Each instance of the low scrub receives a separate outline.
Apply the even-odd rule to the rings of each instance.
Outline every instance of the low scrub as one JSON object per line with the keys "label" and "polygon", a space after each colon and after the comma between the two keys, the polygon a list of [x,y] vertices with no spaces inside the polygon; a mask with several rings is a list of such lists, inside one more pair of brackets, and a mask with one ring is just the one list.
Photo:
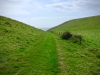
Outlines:
{"label": "low scrub", "polygon": [[66,39],[67,40],[71,38],[72,36],[72,34],[71,33],[67,31],[68,32],[64,32],[61,36],[62,39]]}
{"label": "low scrub", "polygon": [[82,36],[81,35],[77,35],[71,34],[71,33],[67,31],[68,32],[64,32],[61,36],[62,39],[69,40],[69,39],[72,40],[73,43],[77,43],[81,44],[82,38]]}

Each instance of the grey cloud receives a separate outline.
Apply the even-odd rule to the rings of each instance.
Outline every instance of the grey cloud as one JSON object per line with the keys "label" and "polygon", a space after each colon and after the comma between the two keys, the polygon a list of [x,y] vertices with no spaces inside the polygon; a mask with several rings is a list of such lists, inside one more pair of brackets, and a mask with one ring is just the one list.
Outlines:
{"label": "grey cloud", "polygon": [[[90,0],[92,1],[80,2],[78,5],[78,6],[84,9],[92,10],[96,10],[98,11],[99,9],[100,12],[100,0],[97,2],[98,1],[94,2],[94,0]],[[98,10],[97,10],[97,9],[98,9]]]}
{"label": "grey cloud", "polygon": [[90,11],[95,11],[100,12],[100,0],[66,0],[68,1],[56,3],[47,5],[47,7],[52,7],[60,11],[64,11],[63,10],[67,12],[69,9],[72,13],[72,11],[85,11],[83,10]]}
{"label": "grey cloud", "polygon": [[61,3],[56,3],[47,5],[47,7],[52,7],[60,11],[63,11],[72,10],[73,5],[71,3],[65,2],[59,2]]}

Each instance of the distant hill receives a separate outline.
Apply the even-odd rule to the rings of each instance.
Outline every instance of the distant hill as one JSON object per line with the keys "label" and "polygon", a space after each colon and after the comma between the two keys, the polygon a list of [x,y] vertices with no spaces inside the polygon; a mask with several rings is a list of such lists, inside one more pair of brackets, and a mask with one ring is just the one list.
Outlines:
{"label": "distant hill", "polygon": [[45,31],[49,29],[50,28],[39,28]]}
{"label": "distant hill", "polygon": [[96,30],[100,29],[100,15],[96,16],[87,17],[83,18],[75,19],[68,21],[67,21],[57,26],[50,29],[48,30],[53,31],[59,32],[64,31],[78,31],[91,30]]}

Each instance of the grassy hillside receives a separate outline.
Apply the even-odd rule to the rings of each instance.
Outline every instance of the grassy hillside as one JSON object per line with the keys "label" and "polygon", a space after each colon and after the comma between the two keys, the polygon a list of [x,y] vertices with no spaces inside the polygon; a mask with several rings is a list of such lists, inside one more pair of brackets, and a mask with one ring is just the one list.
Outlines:
{"label": "grassy hillside", "polygon": [[[100,75],[100,16],[96,16],[79,19],[69,21],[62,24],[56,27],[52,28],[46,32],[45,32],[41,30],[30,26],[18,21],[12,20],[12,19],[1,16],[0,17],[0,75]],[[73,34],[79,34],[82,36],[83,40],[82,41],[82,45],[74,42],[70,40],[72,39],[66,40],[61,39],[61,35],[57,35],[60,33],[64,32],[67,31],[68,31],[72,33]]]}
{"label": "grassy hillside", "polygon": [[5,49],[5,46],[3,45],[6,45],[6,48],[9,50],[15,50],[16,48],[19,49],[26,47],[30,45],[37,40],[40,39],[41,35],[42,37],[42,33],[45,33],[43,31],[38,29],[25,24],[11,19],[9,18],[4,17],[0,16],[0,45],[1,43],[0,48],[2,47],[2,51],[4,46]]}
{"label": "grassy hillside", "polygon": [[0,16],[0,75],[11,75],[23,66],[26,59],[27,58],[23,58],[27,55],[24,54],[29,50],[30,46],[35,46],[39,40],[41,40],[44,36],[44,34],[45,32],[39,29],[32,27],[21,22],[16,21],[6,17]]}
{"label": "grassy hillside", "polygon": [[62,24],[52,28],[49,30],[56,31],[80,31],[84,30],[82,31],[87,30],[95,30],[100,29],[100,16],[93,16],[91,17],[81,18],[72,20],[62,23]]}
{"label": "grassy hillside", "polygon": [[82,35],[83,38],[90,42],[91,40],[92,44],[94,41],[94,43],[98,48],[99,46],[100,38],[99,40],[100,36],[100,16],[91,16],[93,17],[89,17],[77,19],[71,20],[61,24],[62,25],[59,25],[53,28],[49,29],[49,31],[52,31],[59,34],[60,33],[64,33],[62,32],[68,31],[74,34],[77,34]]}
{"label": "grassy hillside", "polygon": [[[58,44],[59,49],[58,51],[60,60],[62,64],[61,63],[61,67],[63,67],[61,73],[62,73],[61,75],[89,75],[100,75],[100,16],[91,16],[93,17],[88,17],[84,18],[76,19],[68,21],[62,24],[48,30],[49,31],[54,33],[54,36]],[[82,36],[83,40],[81,45],[77,45],[79,44],[73,42],[70,40],[64,40],[60,38],[62,36],[57,34],[59,34],[64,32],[67,31],[68,31],[72,33],[73,34],[77,34]]]}

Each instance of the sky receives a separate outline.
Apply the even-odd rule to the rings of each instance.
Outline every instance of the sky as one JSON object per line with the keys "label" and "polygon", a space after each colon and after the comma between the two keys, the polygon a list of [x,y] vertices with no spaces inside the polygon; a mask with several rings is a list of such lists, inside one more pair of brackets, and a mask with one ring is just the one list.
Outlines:
{"label": "sky", "polygon": [[58,25],[64,22],[69,20],[74,19],[85,17],[91,16],[100,15],[100,0],[0,0],[0,15],[8,17],[25,23],[28,24],[37,28],[50,28]]}

